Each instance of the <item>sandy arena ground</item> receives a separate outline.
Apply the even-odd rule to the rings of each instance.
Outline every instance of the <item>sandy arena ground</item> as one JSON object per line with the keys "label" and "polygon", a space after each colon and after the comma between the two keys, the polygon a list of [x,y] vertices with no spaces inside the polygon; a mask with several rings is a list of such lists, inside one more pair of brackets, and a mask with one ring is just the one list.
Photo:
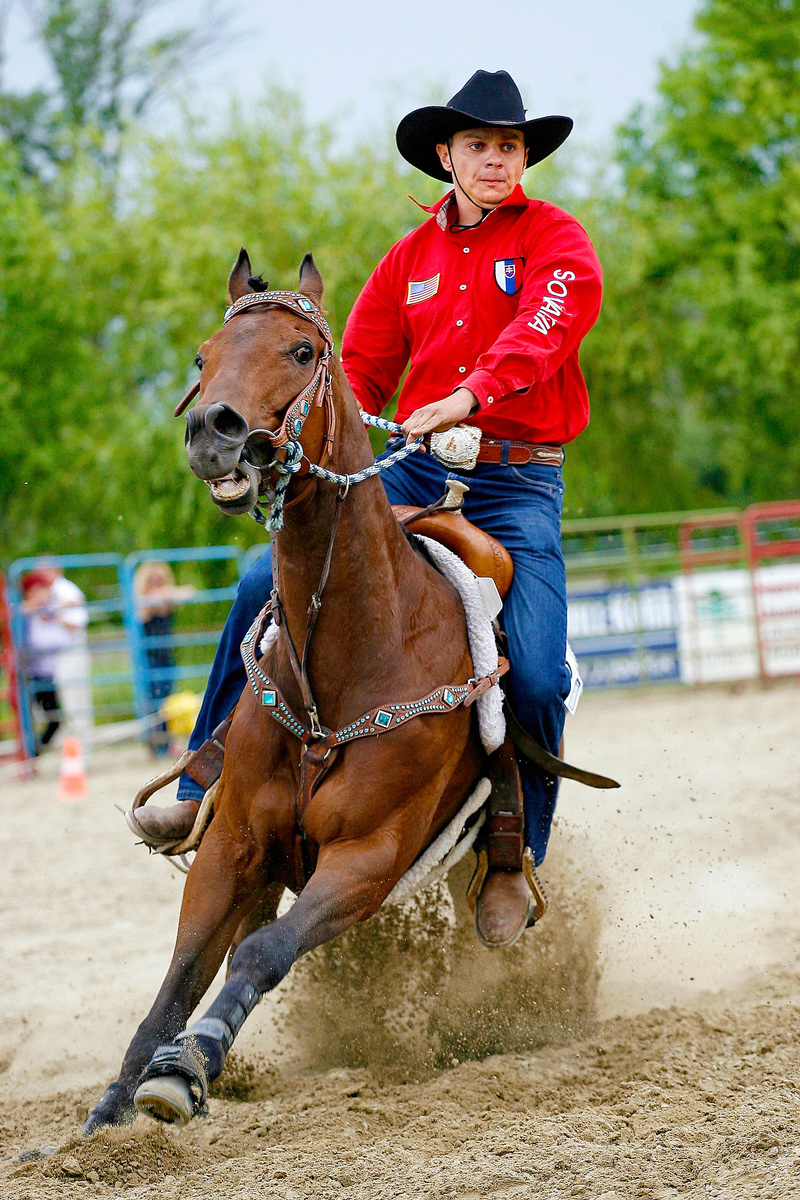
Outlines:
{"label": "sandy arena ground", "polygon": [[52,772],[26,784],[2,777],[2,1006],[0,1010],[0,1194],[19,1200],[89,1197],[252,1200],[563,1197],[595,1199],[800,1197],[799,1113],[800,748],[797,689],[789,685],[766,691],[633,691],[586,698],[568,726],[568,758],[621,779],[623,790],[605,794],[566,784],[545,875],[552,902],[546,921],[507,955],[478,949],[462,913],[461,880],[406,912],[382,917],[302,964],[280,997],[265,1000],[249,1020],[204,1118],[177,1132],[140,1119],[132,1129],[80,1140],[80,1123],[116,1071],[127,1043],[162,981],[174,934],[183,877],[135,845],[117,810],[152,771],[140,748],[103,750],[92,763],[88,800],[59,805]]}

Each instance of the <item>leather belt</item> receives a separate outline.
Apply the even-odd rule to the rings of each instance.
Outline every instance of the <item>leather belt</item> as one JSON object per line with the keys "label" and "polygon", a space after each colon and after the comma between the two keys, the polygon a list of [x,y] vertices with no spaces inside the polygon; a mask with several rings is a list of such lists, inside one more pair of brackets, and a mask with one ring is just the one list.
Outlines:
{"label": "leather belt", "polygon": [[[565,454],[563,446],[496,439],[484,436],[476,426],[457,425],[447,432],[425,435],[423,441],[435,458],[451,470],[462,472],[472,471],[479,462],[498,464],[503,462],[504,448],[507,447],[507,462],[513,465],[523,465],[535,462],[560,467],[564,464]],[[387,441],[387,447],[392,447],[403,439],[398,438]]]}
{"label": "leather belt", "polygon": [[[508,462],[514,465],[521,465],[535,462],[562,467],[565,457],[563,446],[556,445],[528,443],[519,441],[509,441]],[[503,441],[482,436],[476,462],[498,463],[502,462]]]}

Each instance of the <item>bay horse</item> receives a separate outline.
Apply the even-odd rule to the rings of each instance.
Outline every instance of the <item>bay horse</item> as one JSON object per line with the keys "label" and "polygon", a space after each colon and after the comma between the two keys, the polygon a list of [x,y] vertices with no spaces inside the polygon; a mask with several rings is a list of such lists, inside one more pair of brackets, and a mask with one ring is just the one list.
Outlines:
{"label": "bay horse", "polygon": [[[276,536],[279,572],[278,636],[256,665],[261,683],[245,690],[235,711],[211,821],[187,876],[173,957],[158,996],[127,1049],[119,1076],[106,1090],[86,1122],[85,1133],[133,1121],[138,1108],[161,1120],[183,1124],[203,1106],[207,1084],[220,1074],[232,1042],[257,1000],[283,980],[297,958],[375,913],[403,874],[461,806],[486,766],[471,709],[458,702],[475,684],[463,609],[458,593],[412,545],[393,514],[378,477],[340,488],[301,470],[288,488],[283,527]],[[367,434],[321,313],[323,283],[310,255],[302,261],[298,293],[263,293],[243,250],[227,281],[232,318],[199,348],[199,402],[187,415],[187,449],[191,469],[211,484],[213,499],[234,513],[251,510],[261,476],[274,480],[283,431],[298,436],[306,460],[345,476],[360,473],[374,461]],[[392,703],[440,698],[378,736],[333,738],[368,714],[375,725]],[[187,1032],[185,1023],[208,989],[230,948],[228,977],[214,1003]],[[289,912],[274,920],[278,900],[285,887],[299,893]],[[283,723],[274,714],[282,702],[290,715]],[[329,734],[327,742],[313,737],[315,725]]]}

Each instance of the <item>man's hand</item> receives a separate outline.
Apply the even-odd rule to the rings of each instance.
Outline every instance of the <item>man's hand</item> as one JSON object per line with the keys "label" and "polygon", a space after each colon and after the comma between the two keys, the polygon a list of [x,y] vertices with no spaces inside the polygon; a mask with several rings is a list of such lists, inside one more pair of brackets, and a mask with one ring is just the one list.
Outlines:
{"label": "man's hand", "polygon": [[477,403],[476,397],[468,389],[461,387],[443,400],[424,406],[413,413],[402,425],[402,431],[407,440],[429,433],[446,431],[470,415]]}

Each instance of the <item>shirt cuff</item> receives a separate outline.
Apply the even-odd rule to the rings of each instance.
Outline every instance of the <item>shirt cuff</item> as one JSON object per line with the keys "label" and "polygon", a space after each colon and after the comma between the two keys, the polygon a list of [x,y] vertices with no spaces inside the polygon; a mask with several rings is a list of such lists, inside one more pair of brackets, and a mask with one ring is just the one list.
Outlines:
{"label": "shirt cuff", "polygon": [[459,386],[466,388],[474,394],[478,402],[480,411],[491,407],[494,402],[500,399],[502,394],[498,380],[486,370],[476,370],[462,382]]}

